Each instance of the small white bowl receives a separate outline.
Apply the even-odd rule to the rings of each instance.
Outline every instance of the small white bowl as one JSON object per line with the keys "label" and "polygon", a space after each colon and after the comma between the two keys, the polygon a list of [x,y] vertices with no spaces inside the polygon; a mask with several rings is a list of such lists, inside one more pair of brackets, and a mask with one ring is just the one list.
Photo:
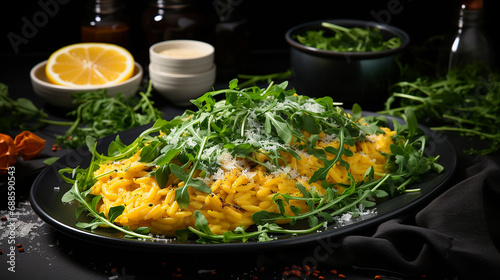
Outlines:
{"label": "small white bowl", "polygon": [[158,71],[171,73],[182,74],[202,73],[208,71],[213,67],[214,61],[214,47],[207,43],[194,40],[169,40],[153,44],[149,50],[150,62]]}
{"label": "small white bowl", "polygon": [[43,61],[34,66],[30,71],[30,75],[32,86],[36,94],[38,95],[46,102],[57,107],[67,109],[72,109],[77,106],[72,102],[72,94],[78,92],[83,92],[101,89],[106,89],[109,96],[116,96],[117,93],[121,93],[125,97],[131,97],[136,94],[141,84],[143,75],[143,69],[141,65],[136,62],[132,77],[120,83],[113,85],[103,87],[101,86],[94,86],[74,88],[60,85],[56,85],[49,82],[46,75],[45,68],[48,61]]}
{"label": "small white bowl", "polygon": [[189,74],[178,74],[163,72],[159,71],[154,65],[150,64],[149,67],[149,74],[153,87],[157,92],[177,106],[188,106],[193,104],[189,100],[195,99],[201,96],[205,93],[212,90],[212,86],[214,85],[216,76],[216,66],[214,65],[207,71],[199,73]]}

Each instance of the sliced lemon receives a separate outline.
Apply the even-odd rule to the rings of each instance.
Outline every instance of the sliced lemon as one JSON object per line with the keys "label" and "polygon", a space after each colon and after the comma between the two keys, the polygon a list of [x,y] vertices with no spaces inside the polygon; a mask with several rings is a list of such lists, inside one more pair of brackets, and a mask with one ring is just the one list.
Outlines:
{"label": "sliced lemon", "polygon": [[133,56],[124,48],[117,45],[104,43],[79,43],[66,46],[54,52],[49,58],[46,67],[46,74],[49,81],[54,84],[72,87],[104,86],[116,84],[128,79],[132,76],[134,70],[135,64]]}

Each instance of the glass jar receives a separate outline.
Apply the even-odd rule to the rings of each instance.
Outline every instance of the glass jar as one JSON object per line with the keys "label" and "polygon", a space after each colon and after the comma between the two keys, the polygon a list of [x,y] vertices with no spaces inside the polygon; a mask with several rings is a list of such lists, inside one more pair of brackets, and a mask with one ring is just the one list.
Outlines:
{"label": "glass jar", "polygon": [[194,2],[187,0],[150,0],[148,3],[148,7],[143,12],[141,21],[148,45],[150,46],[155,43],[166,40],[177,39],[200,39],[200,30],[203,20],[202,14],[198,11]]}
{"label": "glass jar", "polygon": [[81,26],[81,42],[99,42],[116,44],[129,49],[130,41],[130,28],[124,10],[124,5],[122,1],[118,0],[91,0],[88,4],[86,13]]}

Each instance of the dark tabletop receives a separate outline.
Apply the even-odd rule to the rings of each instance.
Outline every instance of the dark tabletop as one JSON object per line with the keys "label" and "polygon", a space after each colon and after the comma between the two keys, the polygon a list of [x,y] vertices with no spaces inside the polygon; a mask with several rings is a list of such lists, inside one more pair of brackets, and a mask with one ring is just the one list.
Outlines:
{"label": "dark tabletop", "polygon": [[[498,153],[487,156],[474,156],[464,153],[462,149],[477,145],[477,139],[465,139],[452,133],[442,136],[454,146],[457,156],[457,165],[453,178],[429,201],[387,221],[334,239],[322,240],[304,247],[283,248],[279,250],[262,252],[236,252],[221,254],[170,254],[166,252],[148,252],[127,248],[117,248],[76,238],[57,231],[37,216],[30,204],[29,193],[35,179],[45,167],[43,160],[49,157],[60,157],[71,151],[63,149],[53,152],[54,135],[63,133],[66,128],[47,125],[35,132],[48,141],[41,157],[28,162],[17,162],[15,176],[15,195],[9,192],[6,176],[0,179],[0,279],[245,279],[497,279],[500,274],[500,203],[500,162]],[[266,1],[256,1],[259,5],[250,10],[263,25],[254,34],[266,30],[272,25],[283,30],[265,33],[265,38],[255,37],[251,45],[260,47],[252,52],[246,74],[270,74],[288,70],[288,51],[284,48],[266,50],[266,44],[283,43],[283,35],[287,26],[313,19],[328,18],[331,13],[316,6],[320,1],[311,1],[311,5],[300,4],[290,17],[274,17],[280,10],[266,7]],[[46,26],[27,45],[21,45],[21,52],[0,54],[0,82],[7,84],[13,98],[26,97],[49,114],[51,120],[71,120],[66,111],[45,104],[33,91],[28,72],[36,64],[46,59],[57,43],[43,38],[55,39]],[[446,29],[429,29],[434,23],[421,19],[444,17],[443,21],[449,21],[451,12],[443,7],[453,1],[443,1],[439,10],[428,9],[432,4],[417,5],[415,1],[383,1],[376,5],[364,7],[361,14],[372,19],[374,15],[383,15],[388,3],[399,2],[405,10],[399,14],[391,14],[394,24],[404,24],[413,39],[428,37],[429,33],[418,33],[423,27],[438,33]],[[182,113],[186,108],[176,107],[154,92],[155,105],[164,113],[164,118],[169,119]],[[358,15],[357,2],[352,0],[346,9],[331,11],[338,17]],[[52,25],[63,25],[71,13],[61,13],[60,17],[50,18]],[[219,76],[215,88],[226,88],[229,78]],[[147,55],[142,53],[135,58],[147,70]],[[38,11],[28,8],[27,12],[14,14],[15,20]],[[16,207],[13,214],[8,211],[9,198],[13,199]],[[10,22],[9,29],[19,33],[19,27]],[[69,3],[66,7],[77,5],[77,1],[56,1]],[[47,46],[37,53],[36,44]],[[417,10],[412,16],[407,12]],[[495,9],[487,10],[490,15]],[[319,14],[311,14],[315,10]],[[264,10],[262,14],[255,13]]]}
{"label": "dark tabletop", "polygon": [[[373,279],[377,277],[392,277],[404,279],[420,278],[455,279],[474,267],[463,267],[471,259],[490,259],[489,264],[494,264],[499,258],[495,245],[498,240],[495,229],[490,227],[491,219],[497,219],[498,205],[485,203],[486,198],[477,194],[492,192],[490,199],[498,195],[498,184],[489,185],[484,183],[497,177],[499,173],[498,160],[495,156],[482,157],[465,154],[461,150],[474,142],[452,135],[445,136],[456,148],[458,161],[455,175],[442,192],[434,196],[444,202],[437,205],[424,205],[414,209],[402,216],[334,240],[322,241],[304,248],[282,249],[278,251],[222,254],[174,254],[139,251],[132,249],[111,247],[75,238],[57,231],[40,219],[31,207],[29,199],[30,188],[38,173],[44,168],[43,159],[54,156],[63,156],[68,150],[52,152],[50,148],[54,142],[54,134],[65,132],[58,127],[46,126],[36,132],[49,141],[41,158],[17,164],[15,176],[15,198],[16,208],[12,217],[7,208],[8,194],[6,182],[2,182],[1,202],[0,243],[0,271],[1,279],[153,279],[159,275],[169,278],[194,279],[320,279],[339,279],[341,273],[350,279]],[[43,103],[34,93],[31,87],[28,73],[31,67],[43,59],[45,54],[18,56],[14,59],[3,58],[9,63],[15,64],[15,70],[2,76],[8,83],[10,92],[17,97],[26,97],[45,110],[53,119],[68,120],[64,112]],[[477,234],[468,233],[459,237],[453,236],[453,232],[446,232],[454,225],[440,221],[438,229],[425,224],[430,221],[435,224],[435,213],[452,211],[443,206],[458,202],[452,208],[463,204],[469,208],[471,203],[481,206],[476,210],[483,223],[476,224],[471,217],[459,218],[461,228],[477,227]],[[274,71],[286,70],[287,51],[255,54],[255,61],[275,61]],[[175,107],[155,94],[154,100],[167,119],[182,113],[186,108]],[[469,201],[462,201],[463,192],[444,192],[454,188],[468,188],[469,185],[478,191],[469,195]],[[465,250],[459,254],[442,240],[457,240],[456,250]],[[455,259],[441,256],[443,250],[449,250]],[[218,80],[215,87],[225,88],[226,80]],[[489,214],[484,214],[486,206],[490,208]],[[456,215],[452,215],[451,221],[457,221]],[[449,196],[446,200],[437,195]],[[465,172],[472,167],[475,171]]]}

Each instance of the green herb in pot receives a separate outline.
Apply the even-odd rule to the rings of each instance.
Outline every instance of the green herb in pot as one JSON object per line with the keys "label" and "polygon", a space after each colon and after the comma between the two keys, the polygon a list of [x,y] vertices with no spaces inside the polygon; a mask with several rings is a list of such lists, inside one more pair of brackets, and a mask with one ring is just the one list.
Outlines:
{"label": "green herb in pot", "polygon": [[401,39],[397,37],[393,37],[387,40],[384,39],[379,29],[375,28],[362,28],[358,27],[348,28],[323,21],[322,26],[335,32],[335,36],[328,36],[326,33],[327,30],[315,30],[307,31],[304,36],[297,35],[297,39],[301,44],[323,50],[339,52],[374,52],[389,49],[394,49],[401,46]]}

